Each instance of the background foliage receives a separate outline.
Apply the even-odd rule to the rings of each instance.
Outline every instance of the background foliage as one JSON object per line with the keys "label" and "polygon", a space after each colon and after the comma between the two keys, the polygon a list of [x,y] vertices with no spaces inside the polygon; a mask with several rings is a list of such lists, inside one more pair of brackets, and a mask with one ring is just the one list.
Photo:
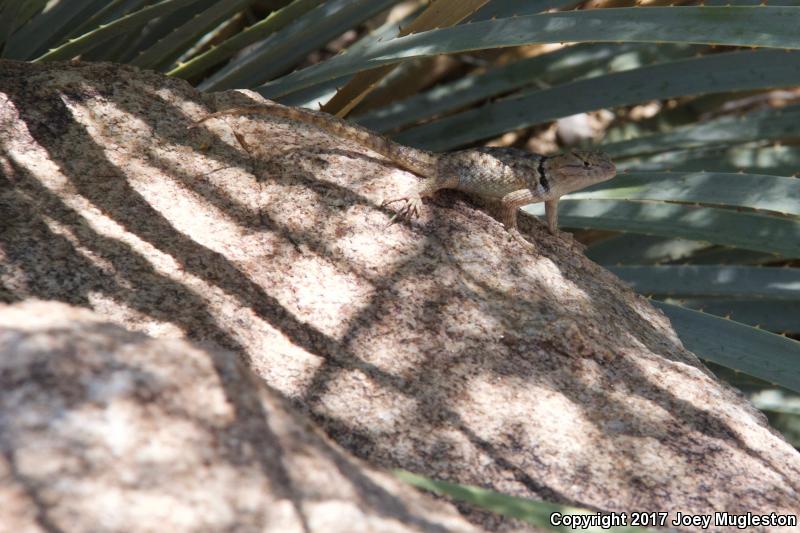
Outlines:
{"label": "background foliage", "polygon": [[[705,359],[721,376],[743,389],[796,446],[800,444],[800,266],[800,149],[800,5],[797,0],[763,3],[751,0],[635,4],[625,1],[525,0],[436,0],[429,2],[386,0],[0,0],[0,50],[2,57],[30,61],[80,59],[124,62],[184,78],[203,90],[249,88],[289,105],[319,106],[412,145],[441,151],[485,143],[553,152],[568,146],[598,147],[613,155],[624,175],[562,201],[562,225],[584,230],[579,236],[588,244],[587,255],[659,302],[687,346]],[[541,214],[541,206],[526,207],[528,213]]]}

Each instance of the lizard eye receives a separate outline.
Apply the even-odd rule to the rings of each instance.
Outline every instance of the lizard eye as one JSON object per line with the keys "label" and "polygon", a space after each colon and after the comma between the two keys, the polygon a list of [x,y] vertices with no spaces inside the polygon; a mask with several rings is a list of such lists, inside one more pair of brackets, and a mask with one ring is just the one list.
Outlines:
{"label": "lizard eye", "polygon": [[585,167],[589,167],[590,165],[591,164],[587,161],[583,161],[583,166]]}

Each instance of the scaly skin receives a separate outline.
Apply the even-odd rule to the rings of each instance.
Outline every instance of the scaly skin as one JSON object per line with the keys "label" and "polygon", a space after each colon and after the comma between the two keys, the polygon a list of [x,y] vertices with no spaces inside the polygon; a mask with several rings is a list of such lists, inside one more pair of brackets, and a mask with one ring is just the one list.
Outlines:
{"label": "scaly skin", "polygon": [[454,189],[499,201],[502,207],[502,221],[508,231],[524,244],[529,245],[517,232],[517,213],[520,207],[531,203],[544,202],[548,229],[553,234],[557,234],[557,200],[563,195],[612,178],[617,172],[608,155],[598,152],[573,151],[553,156],[546,156],[511,148],[478,148],[446,153],[434,153],[401,145],[373,132],[324,113],[273,104],[260,106],[231,108],[211,114],[196,122],[194,127],[212,118],[252,114],[265,114],[313,125],[338,137],[353,141],[382,155],[398,166],[414,173],[423,178],[414,189],[404,196],[387,200],[383,205],[401,201],[405,202],[393,219],[418,216],[424,198],[441,189]]}

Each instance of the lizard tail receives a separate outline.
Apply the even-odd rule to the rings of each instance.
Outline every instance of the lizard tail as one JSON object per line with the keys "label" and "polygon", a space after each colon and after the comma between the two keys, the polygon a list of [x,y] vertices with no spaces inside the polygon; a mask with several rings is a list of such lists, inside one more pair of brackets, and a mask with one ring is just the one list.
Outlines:
{"label": "lizard tail", "polygon": [[315,126],[337,137],[353,141],[378,153],[390,160],[399,166],[423,177],[428,177],[436,175],[436,154],[427,151],[404,146],[394,142],[385,137],[331,115],[302,108],[284,106],[275,104],[266,104],[257,106],[234,108],[214,113],[200,120],[197,124],[214,117],[234,115],[257,114],[263,114],[297,121]]}

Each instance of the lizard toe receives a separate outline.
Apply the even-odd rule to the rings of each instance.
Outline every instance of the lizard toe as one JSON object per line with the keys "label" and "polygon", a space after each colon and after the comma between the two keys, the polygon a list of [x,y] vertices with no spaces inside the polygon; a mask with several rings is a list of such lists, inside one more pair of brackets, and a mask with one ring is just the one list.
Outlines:
{"label": "lizard toe", "polygon": [[397,220],[401,220],[415,218],[419,216],[422,203],[421,197],[402,197],[385,200],[381,205],[382,207],[399,201],[403,201],[405,202],[390,220],[390,225]]}
{"label": "lizard toe", "polygon": [[408,201],[408,197],[397,197],[389,199],[385,199],[381,202],[380,206],[382,207],[401,201]]}
{"label": "lizard toe", "polygon": [[536,252],[538,249],[536,245],[530,241],[524,238],[522,234],[515,228],[512,228],[507,231],[511,237],[525,249],[532,252]]}

